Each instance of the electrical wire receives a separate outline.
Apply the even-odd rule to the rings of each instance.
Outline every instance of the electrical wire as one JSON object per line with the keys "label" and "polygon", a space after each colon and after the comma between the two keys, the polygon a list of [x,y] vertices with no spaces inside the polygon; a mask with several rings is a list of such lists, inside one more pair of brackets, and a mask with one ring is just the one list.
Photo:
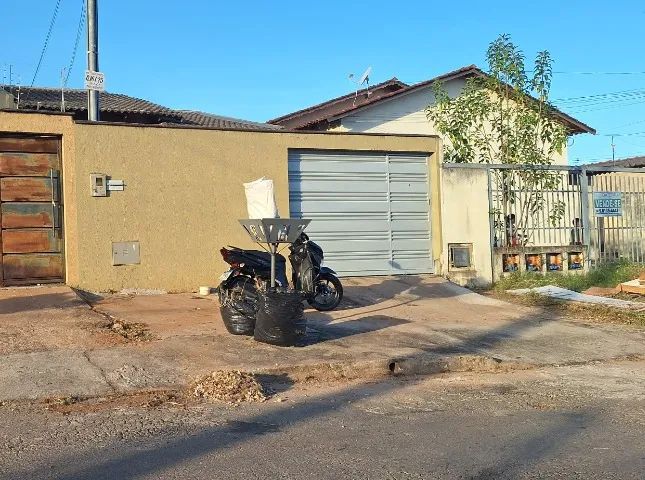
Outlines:
{"label": "electrical wire", "polygon": [[580,112],[598,109],[602,110],[607,106],[611,107],[618,106],[625,106],[634,102],[638,103],[645,100],[645,90],[634,90],[632,91],[614,92],[589,96],[555,99],[554,102],[559,108],[566,108],[567,110]]}
{"label": "electrical wire", "polygon": [[627,103],[611,103],[601,104],[605,106],[597,106],[589,108],[585,108],[581,107],[572,109],[567,109],[567,111],[577,114],[596,111],[605,110],[615,108],[621,108],[628,107],[645,103],[645,99],[639,101]]}
{"label": "electrical wire", "polygon": [[640,71],[606,72],[596,72],[574,71],[569,72],[565,71],[554,71],[553,74],[567,75],[571,74],[572,75],[627,75],[645,75],[645,71]]}
{"label": "electrical wire", "polygon": [[640,120],[632,122],[631,122],[624,124],[619,125],[612,128],[622,128],[633,125],[645,123],[645,120]]}
{"label": "electrical wire", "polygon": [[33,87],[41,66],[50,40],[53,28],[55,24],[61,2],[63,0],[57,0],[47,33],[37,66],[32,79],[30,86],[30,88]]}
{"label": "electrical wire", "polygon": [[601,136],[610,137],[614,136],[617,137],[622,137],[637,136],[641,136],[645,135],[645,131],[641,131],[643,132],[631,132],[625,133],[619,134],[621,133],[604,134]]}
{"label": "electrical wire", "polygon": [[63,88],[67,86],[70,75],[74,64],[78,49],[83,28],[85,21],[86,0],[81,0],[81,12],[78,24],[77,32],[74,46],[71,58],[69,63],[64,81]]}

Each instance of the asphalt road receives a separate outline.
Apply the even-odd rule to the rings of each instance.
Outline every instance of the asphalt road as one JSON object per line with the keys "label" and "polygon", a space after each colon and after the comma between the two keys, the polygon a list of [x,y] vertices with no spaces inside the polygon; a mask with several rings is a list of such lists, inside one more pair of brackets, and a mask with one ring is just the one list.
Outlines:
{"label": "asphalt road", "polygon": [[45,409],[42,404],[5,404],[0,407],[0,479],[151,479],[278,478],[336,479],[522,479],[526,478],[589,479],[645,479],[645,362],[628,362],[554,368],[505,374],[458,374],[412,379],[395,379],[379,383],[290,386],[264,404],[248,404],[237,407],[175,400],[159,402],[134,398],[125,403],[71,406],[68,414]]}

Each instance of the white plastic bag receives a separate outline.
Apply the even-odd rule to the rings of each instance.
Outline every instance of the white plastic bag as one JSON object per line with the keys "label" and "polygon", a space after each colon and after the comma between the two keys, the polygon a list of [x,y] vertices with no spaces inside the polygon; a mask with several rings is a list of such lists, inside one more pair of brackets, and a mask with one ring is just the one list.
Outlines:
{"label": "white plastic bag", "polygon": [[247,203],[248,219],[274,218],[278,218],[279,216],[275,200],[273,181],[263,177],[255,181],[243,184],[245,189]]}

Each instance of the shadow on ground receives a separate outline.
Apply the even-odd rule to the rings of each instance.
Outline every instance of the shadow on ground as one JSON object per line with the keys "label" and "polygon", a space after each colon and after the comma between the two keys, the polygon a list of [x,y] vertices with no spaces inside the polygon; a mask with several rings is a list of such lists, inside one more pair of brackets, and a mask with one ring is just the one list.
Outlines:
{"label": "shadow on ground", "polygon": [[[444,281],[430,282],[423,281],[432,277],[417,275],[405,275],[394,277],[384,277],[377,283],[372,283],[373,277],[368,280],[361,278],[343,278],[344,299],[337,310],[347,310],[375,305],[388,300],[393,300],[398,295],[405,294],[406,297],[427,298],[448,298],[463,295],[466,291],[460,287],[448,283]],[[402,301],[401,305],[413,301],[409,299]]]}
{"label": "shadow on ground", "polygon": [[[399,382],[390,382],[354,386],[308,401],[272,408],[268,411],[249,416],[241,422],[234,422],[208,428],[193,436],[171,440],[162,445],[125,453],[111,454],[106,450],[105,458],[92,466],[79,466],[79,458],[71,456],[55,460],[57,464],[67,466],[67,473],[60,472],[57,478],[63,480],[108,478],[136,478],[146,475],[159,475],[166,469],[178,465],[187,460],[219,452],[311,419],[331,413],[343,403],[359,398],[377,398],[398,388]],[[594,421],[594,415],[582,412],[570,415],[552,414],[560,417],[554,428],[536,432],[527,438],[518,439],[514,447],[503,453],[503,461],[491,467],[472,472],[468,478],[479,480],[499,478],[515,478],[520,471],[525,471],[549,455],[561,448],[586,426]],[[400,360],[410,361],[422,360],[425,353],[434,353],[449,356],[457,356],[466,353],[479,353],[503,342],[514,338],[545,320],[535,320],[533,315],[529,318],[521,318],[513,323],[488,332],[464,338],[461,343],[452,348],[429,347],[419,354],[406,357]],[[49,459],[48,466],[34,468],[28,471],[14,472],[16,477],[27,478],[47,476],[53,459]],[[468,446],[464,446],[464,455],[468,455]],[[380,319],[384,326],[389,320]]]}
{"label": "shadow on ground", "polygon": [[14,296],[4,298],[0,297],[0,314],[10,314],[23,313],[40,310],[53,309],[60,309],[77,306],[81,305],[81,301],[73,296],[59,293],[34,294],[30,292],[28,295]]}
{"label": "shadow on ground", "polygon": [[347,320],[336,323],[323,322],[320,324],[309,325],[307,328],[307,334],[301,346],[305,346],[332,340],[336,340],[355,335],[377,331],[404,324],[411,323],[409,320],[383,315],[371,315],[352,320]]}

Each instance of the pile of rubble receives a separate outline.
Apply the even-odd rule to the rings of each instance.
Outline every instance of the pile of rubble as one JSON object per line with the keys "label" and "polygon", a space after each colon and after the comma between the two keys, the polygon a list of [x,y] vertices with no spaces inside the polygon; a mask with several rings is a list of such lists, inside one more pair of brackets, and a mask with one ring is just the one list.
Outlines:
{"label": "pile of rubble", "polygon": [[146,341],[151,339],[151,336],[145,324],[141,323],[132,323],[117,319],[113,319],[108,326],[113,332],[118,334],[131,341]]}
{"label": "pile of rubble", "polygon": [[220,401],[235,405],[245,402],[263,402],[267,400],[267,394],[254,375],[235,370],[231,371],[219,370],[197,381],[192,387],[192,391],[195,396],[212,401]]}

